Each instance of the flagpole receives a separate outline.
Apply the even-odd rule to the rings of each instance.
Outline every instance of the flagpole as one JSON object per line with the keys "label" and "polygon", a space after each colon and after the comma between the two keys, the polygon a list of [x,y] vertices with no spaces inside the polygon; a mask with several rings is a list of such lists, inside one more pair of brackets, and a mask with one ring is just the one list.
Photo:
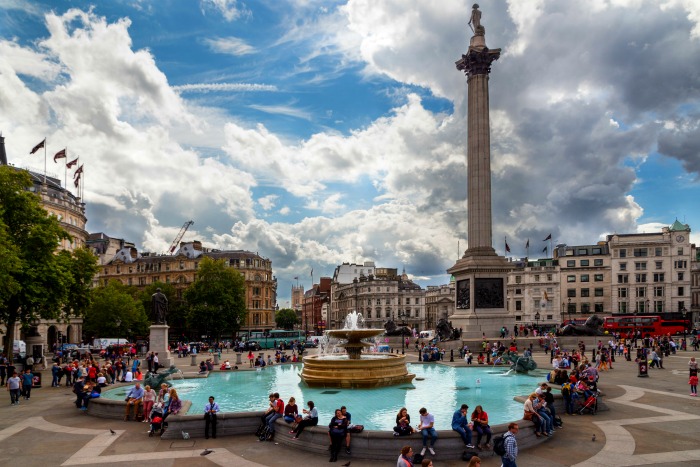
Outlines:
{"label": "flagpole", "polygon": [[529,237],[526,244],[526,256],[528,259],[529,261]]}
{"label": "flagpole", "polygon": [[45,164],[44,165],[44,185],[46,185],[46,181],[47,165],[47,137],[45,137],[44,148],[45,155],[44,160]]}

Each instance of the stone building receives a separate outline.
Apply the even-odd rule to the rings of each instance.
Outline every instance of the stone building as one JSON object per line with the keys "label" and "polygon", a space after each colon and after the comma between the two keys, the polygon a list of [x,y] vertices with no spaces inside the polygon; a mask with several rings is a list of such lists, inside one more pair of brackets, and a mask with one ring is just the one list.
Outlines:
{"label": "stone building", "polygon": [[604,314],[609,314],[613,312],[611,293],[611,261],[607,242],[600,242],[594,245],[582,245],[574,246],[560,245],[555,250],[555,256],[558,260],[560,271],[560,288],[561,306],[566,313],[567,319],[577,317],[578,313],[586,315],[591,313]]}
{"label": "stone building", "polygon": [[296,313],[298,321],[301,323],[303,318],[302,315],[302,310],[304,295],[304,289],[303,285],[301,285],[297,284],[292,286],[291,299],[291,307]]}
{"label": "stone building", "polygon": [[677,221],[672,225],[657,233],[623,234],[608,235],[607,239],[611,256],[611,284],[612,310],[616,313],[676,313],[689,312],[691,304],[691,267],[693,260],[692,254],[693,246],[689,241],[690,227]]}
{"label": "stone building", "polygon": [[277,292],[277,280],[272,271],[272,264],[270,260],[252,252],[242,250],[226,251],[204,248],[199,241],[182,243],[174,255],[167,255],[148,253],[139,254],[134,247],[127,245],[120,249],[113,258],[101,267],[96,278],[102,286],[112,280],[118,280],[124,284],[143,288],[158,281],[175,285],[178,299],[182,299],[184,291],[195,280],[199,263],[204,256],[217,260],[224,260],[226,266],[237,269],[245,278],[246,288],[246,303],[248,314],[246,321],[241,324],[241,331],[259,331],[275,329],[274,316]]}
{"label": "stone building", "polygon": [[509,312],[514,316],[516,324],[552,324],[560,322],[562,316],[560,306],[561,302],[559,260],[549,258],[529,261],[525,260],[513,261],[514,269],[509,272],[507,283],[507,304]]}
{"label": "stone building", "polygon": [[[410,280],[405,272],[400,276],[395,268],[375,268],[373,263],[366,262],[364,266],[344,264],[336,268],[331,286],[331,303],[328,329],[341,329],[344,325],[346,316],[353,311],[361,313],[365,321],[365,327],[382,328],[387,321],[392,319],[398,324],[404,323],[408,326],[420,330],[425,329],[425,292],[421,287]],[[348,273],[348,269],[357,270],[357,276]]]}
{"label": "stone building", "polygon": [[454,313],[455,301],[455,284],[453,278],[449,284],[436,286],[427,286],[425,293],[425,302],[426,316],[424,329],[429,330],[435,328],[440,319],[447,319]]}
{"label": "stone building", "polygon": [[[69,239],[62,240],[57,246],[57,250],[66,250],[71,251],[85,246],[89,235],[86,229],[85,203],[78,197],[62,186],[58,178],[33,171],[17,168],[29,174],[32,184],[29,190],[37,195],[40,199],[41,206],[52,216],[57,218],[61,227],[70,235]],[[53,345],[59,342],[81,342],[83,318],[72,318],[64,321],[50,320],[39,320],[26,332],[20,327],[20,323],[16,324],[15,336],[20,340],[26,340],[28,347],[27,351],[30,352],[30,345],[44,345],[44,352],[52,349]],[[5,138],[0,135],[0,165],[9,165],[5,147]],[[1,324],[0,331],[5,334],[5,324]],[[32,339],[28,339],[27,333],[34,335]]]}

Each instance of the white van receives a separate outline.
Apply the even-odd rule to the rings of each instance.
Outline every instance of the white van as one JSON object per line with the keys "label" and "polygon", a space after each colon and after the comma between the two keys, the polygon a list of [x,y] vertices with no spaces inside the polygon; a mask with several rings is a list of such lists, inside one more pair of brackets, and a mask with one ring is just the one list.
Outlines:
{"label": "white van", "polygon": [[420,338],[427,339],[433,339],[434,337],[434,331],[432,330],[428,330],[430,331],[421,331],[419,335]]}
{"label": "white van", "polygon": [[13,353],[14,355],[18,355],[23,358],[26,356],[26,344],[24,341],[20,340],[14,340],[13,345]]}

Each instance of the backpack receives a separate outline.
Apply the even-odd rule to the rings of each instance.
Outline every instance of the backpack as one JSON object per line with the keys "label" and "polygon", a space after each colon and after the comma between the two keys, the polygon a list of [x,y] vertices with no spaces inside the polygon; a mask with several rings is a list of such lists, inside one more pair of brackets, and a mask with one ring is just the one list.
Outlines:
{"label": "backpack", "polygon": [[504,456],[506,454],[505,439],[505,435],[500,435],[502,436],[498,436],[494,437],[494,444],[493,449],[494,453],[500,457]]}
{"label": "backpack", "polygon": [[419,454],[414,454],[413,459],[413,465],[419,465],[422,463],[424,456],[418,453]]}
{"label": "backpack", "polygon": [[571,395],[571,385],[570,383],[566,383],[561,386],[561,391],[562,397],[567,398]]}

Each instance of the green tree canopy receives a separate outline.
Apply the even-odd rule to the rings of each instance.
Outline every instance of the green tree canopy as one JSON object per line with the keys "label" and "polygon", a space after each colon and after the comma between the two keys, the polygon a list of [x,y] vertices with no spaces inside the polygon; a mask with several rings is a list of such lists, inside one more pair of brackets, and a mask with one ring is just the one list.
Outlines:
{"label": "green tree canopy", "polygon": [[39,196],[27,190],[32,184],[28,173],[8,166],[1,166],[0,171],[0,278],[2,285],[0,295],[0,320],[6,324],[8,332],[6,338],[9,345],[15,340],[14,329],[17,321],[26,327],[35,318],[56,319],[65,316],[66,311],[80,313],[81,309],[72,310],[68,307],[83,299],[73,295],[83,278],[74,276],[78,269],[90,267],[83,255],[75,256],[69,253],[54,254],[61,239],[69,238],[55,217],[49,215],[41,206]]}
{"label": "green tree canopy", "polygon": [[287,308],[285,309],[281,309],[275,314],[275,318],[276,326],[283,329],[288,330],[292,330],[296,324],[300,322],[295,311],[292,309]]}
{"label": "green tree canopy", "polygon": [[92,290],[91,303],[85,315],[83,326],[84,334],[90,338],[97,337],[127,337],[128,331],[132,334],[145,334],[149,326],[149,322],[138,290],[134,287],[126,286],[114,279],[105,286],[98,287]]}
{"label": "green tree canopy", "polygon": [[219,339],[222,332],[229,330],[233,333],[237,332],[247,315],[245,296],[246,287],[244,278],[237,270],[227,267],[223,260],[216,260],[205,257],[200,261],[195,282],[190,285],[185,292],[184,297],[187,303],[188,311],[187,316],[190,329],[198,329],[200,333]]}

